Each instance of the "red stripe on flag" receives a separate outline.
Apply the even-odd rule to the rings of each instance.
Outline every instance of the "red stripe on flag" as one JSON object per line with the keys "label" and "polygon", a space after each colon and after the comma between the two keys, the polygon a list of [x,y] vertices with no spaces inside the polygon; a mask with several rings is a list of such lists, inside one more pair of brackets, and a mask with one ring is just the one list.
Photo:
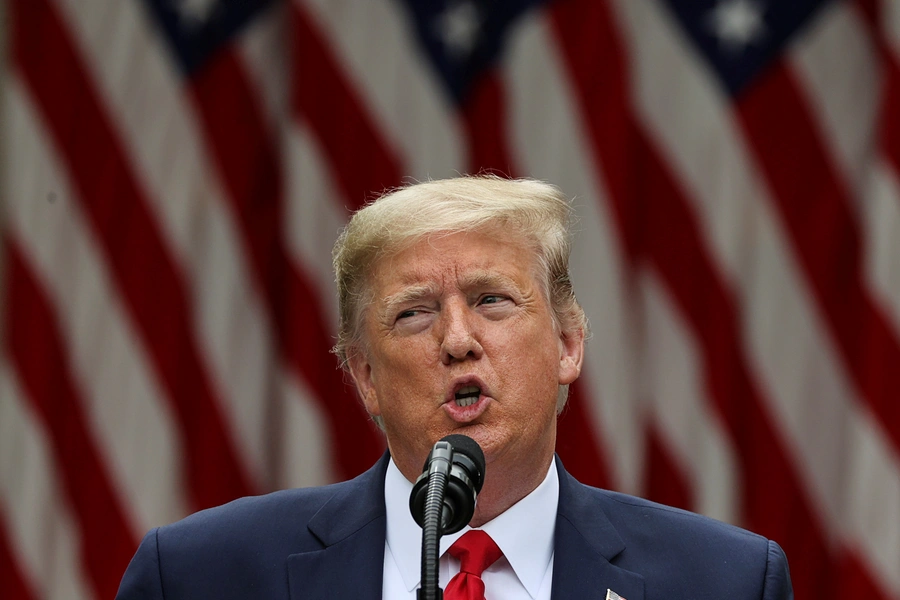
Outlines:
{"label": "red stripe on flag", "polygon": [[46,0],[19,0],[11,4],[12,54],[52,135],[78,193],[78,197],[130,313],[178,419],[180,436],[187,455],[187,483],[194,508],[213,506],[253,491],[226,427],[196,343],[186,285],[156,223],[102,105],[65,26]]}
{"label": "red stripe on flag", "polygon": [[369,468],[383,452],[382,438],[368,421],[366,414],[353,389],[346,385],[337,360],[330,353],[332,343],[314,285],[289,260],[283,237],[284,179],[274,140],[267,130],[261,105],[250,89],[249,81],[231,49],[217,56],[193,78],[192,88],[210,153],[215,159],[227,191],[227,200],[237,222],[256,282],[262,293],[282,357],[310,386],[321,409],[328,417],[340,478],[350,478]]}
{"label": "red stripe on flag", "polygon": [[[635,171],[635,146],[629,119],[623,118],[630,111],[625,101],[628,95],[623,61],[609,59],[620,51],[614,46],[617,34],[609,28],[607,9],[600,5],[573,2],[568,5],[554,5],[547,15],[565,56],[570,77],[579,87],[574,91],[581,106],[583,119],[590,135],[593,148],[598,157],[602,156],[605,187],[612,198],[626,198],[633,183],[639,176]],[[632,265],[637,263],[641,243],[638,225],[645,216],[640,213],[639,203],[620,202],[617,206],[621,217],[616,224],[624,254]],[[662,486],[671,490],[686,489],[687,484],[674,468],[665,472],[668,484],[653,482],[651,486]],[[627,285],[632,285],[633,269],[625,274]],[[659,457],[658,465],[675,463],[670,459]],[[602,152],[598,152],[598,144],[602,146]],[[654,488],[654,493],[661,491]]]}
{"label": "red stripe on flag", "polygon": [[81,557],[97,595],[102,598],[112,598],[115,594],[120,578],[137,546],[137,540],[132,537],[126,514],[119,502],[102,457],[92,437],[84,411],[84,402],[79,396],[55,314],[48,299],[19,248],[8,240],[4,245],[7,262],[7,293],[4,329],[8,346],[8,354],[14,364],[25,393],[49,433],[48,437],[66,496],[74,511],[81,540]]}
{"label": "red stripe on flag", "polygon": [[[626,117],[630,112],[628,81],[617,32],[613,29],[607,7],[599,2],[594,4],[582,0],[554,5],[548,12],[549,21],[555,32],[559,47],[566,57],[565,66],[570,80],[578,86],[573,92],[580,106],[583,124],[591,138],[592,147],[598,160],[602,159],[603,168],[601,175],[610,197],[623,199],[629,196],[632,185],[642,177],[635,159],[637,150],[631,120]],[[628,260],[635,262],[640,251],[641,233],[638,228],[644,218],[639,203],[619,202],[616,207],[620,214],[618,225],[619,241]],[[628,279],[627,284],[630,288],[634,282]]]}
{"label": "red stripe on flag", "polygon": [[885,64],[885,80],[882,105],[882,111],[878,125],[879,134],[881,138],[882,150],[887,160],[891,165],[898,180],[900,180],[900,65],[895,56],[889,55]]}
{"label": "red stripe on flag", "polygon": [[[326,44],[309,17],[294,5],[293,15],[296,28],[294,32],[294,65],[300,76],[294,82],[294,108],[298,116],[306,121],[317,137],[338,177],[347,198],[352,202],[383,187],[390,187],[399,183],[400,167],[389,146],[383,142],[357,95],[341,75],[340,67],[328,50]],[[485,79],[462,118],[467,125],[469,155],[479,157],[469,161],[478,168],[490,168],[503,165],[503,172],[508,173],[512,170],[506,143],[508,139],[504,131],[493,125],[501,121],[497,114],[503,111],[502,89],[495,75]],[[608,481],[607,471],[591,436],[582,436],[579,445],[579,459],[571,459],[574,471],[588,479],[599,482]],[[573,410],[583,415],[585,408],[577,381],[571,388]],[[492,127],[474,126],[486,120]],[[366,169],[360,169],[360,161],[366,162]],[[578,419],[585,428],[587,419]],[[562,425],[564,431],[570,425]]]}
{"label": "red stripe on flag", "polygon": [[291,101],[294,114],[309,125],[325,154],[351,211],[359,208],[381,190],[398,186],[401,182],[403,171],[400,160],[376,126],[359,95],[345,77],[343,68],[329,50],[327,42],[310,16],[294,1],[291,5],[293,75]]}
{"label": "red stripe on flag", "polygon": [[[518,170],[513,160],[509,145],[511,138],[506,128],[507,116],[506,90],[502,79],[495,70],[484,72],[461,107],[461,119],[465,127],[467,152],[471,172],[489,172],[508,177],[516,177]],[[590,418],[588,405],[581,380],[577,380],[570,385],[568,405],[564,414],[558,421],[557,449],[569,472],[583,482],[602,487],[608,487],[611,482],[607,463],[591,426],[594,421]]]}
{"label": "red stripe on flag", "polygon": [[9,600],[37,600],[37,595],[31,588],[18,565],[12,544],[10,542],[2,514],[0,514],[0,597]]}
{"label": "red stripe on flag", "polygon": [[647,498],[671,506],[682,508],[686,510],[697,510],[692,490],[682,469],[673,459],[664,442],[657,426],[649,425],[646,438],[647,446],[645,461],[645,493]]}
{"label": "red stripe on flag", "polygon": [[603,488],[612,488],[612,482],[609,472],[609,467],[601,448],[596,431],[596,420],[590,416],[590,410],[581,380],[577,380],[569,389],[569,398],[566,407],[558,420],[556,449],[568,472],[585,484]]}
{"label": "red stripe on flag", "polygon": [[[821,525],[815,519],[815,510],[765,409],[766,404],[751,377],[743,351],[736,307],[713,265],[687,201],[631,113],[624,74],[625,58],[606,3],[579,2],[555,4],[552,13],[556,36],[565,55],[597,161],[608,182],[609,199],[624,246],[632,257],[643,251],[694,332],[702,354],[707,388],[711,399],[727,427],[740,458],[744,525],[779,541],[794,559],[792,574],[798,597],[824,596],[830,588],[827,574],[833,573],[833,559],[829,556]],[[618,99],[608,97],[612,92],[620,95]],[[623,165],[623,154],[630,161]]]}
{"label": "red stripe on flag", "polygon": [[345,477],[354,476],[371,467],[384,448],[383,437],[369,420],[349,381],[337,367],[334,357],[321,341],[329,339],[322,320],[309,316],[322,313],[314,291],[303,278],[293,277],[288,280],[288,286],[284,292],[285,301],[291,308],[283,325],[283,340],[286,357],[296,366],[302,369],[303,375],[317,393],[329,419],[333,436],[332,451],[336,453],[338,464],[342,466]]}
{"label": "red stripe on flag", "polygon": [[510,137],[507,132],[506,92],[501,79],[495,68],[484,72],[474,85],[460,107],[463,127],[466,134],[469,169],[469,173],[492,172],[498,175],[510,177],[517,171],[509,147]]}
{"label": "red stripe on flag", "polygon": [[881,149],[896,171],[900,174],[900,65],[891,40],[887,39],[883,27],[890,27],[884,19],[884,11],[880,0],[854,0],[852,4],[863,21],[867,34],[878,52],[881,63],[882,94],[879,117],[875,127],[880,137]]}
{"label": "red stripe on flag", "polygon": [[781,216],[793,247],[842,358],[859,391],[887,434],[896,451],[900,452],[900,392],[900,344],[887,319],[864,288],[860,237],[848,192],[838,177],[796,82],[784,63],[775,63],[764,76],[748,89],[738,103],[738,115],[745,133],[772,191],[774,204]]}
{"label": "red stripe on flag", "polygon": [[876,124],[876,128],[881,152],[884,159],[891,166],[896,178],[900,181],[900,58],[895,52],[893,42],[886,37],[882,23],[885,11],[878,0],[855,0],[853,4],[864,23],[868,34],[878,51],[882,69],[881,75],[882,83],[880,110]]}
{"label": "red stripe on flag", "polygon": [[867,600],[891,600],[891,596],[884,590],[879,588],[866,565],[866,562],[853,552],[845,549],[839,560],[834,593],[834,598],[859,598]]}
{"label": "red stripe on flag", "polygon": [[646,140],[645,186],[637,195],[647,202],[646,238],[648,257],[698,338],[704,359],[706,384],[710,398],[723,418],[739,455],[742,468],[740,475],[744,524],[752,530],[779,541],[791,555],[799,559],[792,564],[792,578],[799,597],[823,596],[831,586],[825,573],[832,573],[833,558],[829,556],[822,526],[816,519],[816,511],[766,410],[767,403],[750,375],[742,344],[736,307],[710,260],[710,254],[702,244],[698,226],[672,176]]}
{"label": "red stripe on flag", "polygon": [[852,5],[856,7],[859,11],[864,20],[870,28],[869,34],[873,34],[878,30],[883,17],[883,12],[880,5],[881,0],[853,0]]}

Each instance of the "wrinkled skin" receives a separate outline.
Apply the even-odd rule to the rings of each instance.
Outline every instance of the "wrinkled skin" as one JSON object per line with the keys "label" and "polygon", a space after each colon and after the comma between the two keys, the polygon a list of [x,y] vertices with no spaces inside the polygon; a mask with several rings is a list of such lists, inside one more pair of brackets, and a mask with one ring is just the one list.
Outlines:
{"label": "wrinkled skin", "polygon": [[[370,415],[382,417],[388,444],[394,461],[407,479],[415,481],[433,444],[447,434],[458,433],[472,437],[484,450],[487,463],[485,485],[479,497],[473,527],[486,523],[533,490],[544,479],[555,449],[558,385],[572,383],[580,374],[583,352],[583,331],[560,332],[539,283],[537,259],[523,241],[503,231],[432,236],[376,264],[372,279],[375,302],[365,312],[363,337],[365,348],[350,355],[350,371]],[[454,393],[473,384],[481,389],[474,405],[463,407],[454,402]]]}

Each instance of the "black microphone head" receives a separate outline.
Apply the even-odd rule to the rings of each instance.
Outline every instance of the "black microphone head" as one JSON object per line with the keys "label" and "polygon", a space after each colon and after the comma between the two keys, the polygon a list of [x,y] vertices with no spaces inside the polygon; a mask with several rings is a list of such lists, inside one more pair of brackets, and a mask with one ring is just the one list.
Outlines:
{"label": "black microphone head", "polygon": [[410,497],[410,511],[416,522],[424,528],[426,505],[429,501],[433,482],[439,481],[442,476],[444,483],[437,484],[442,491],[435,498],[442,498],[441,535],[458,531],[468,523],[474,514],[476,498],[484,483],[486,463],[483,451],[475,441],[465,435],[453,434],[440,439],[431,450],[423,468],[423,472],[414,484]]}
{"label": "black microphone head", "polygon": [[454,454],[460,454],[468,458],[473,464],[475,472],[469,473],[475,488],[476,493],[480,492],[483,486],[485,473],[486,463],[483,451],[478,444],[471,438],[467,436],[459,434],[452,434],[444,437],[439,441],[445,441],[449,443],[453,449]]}

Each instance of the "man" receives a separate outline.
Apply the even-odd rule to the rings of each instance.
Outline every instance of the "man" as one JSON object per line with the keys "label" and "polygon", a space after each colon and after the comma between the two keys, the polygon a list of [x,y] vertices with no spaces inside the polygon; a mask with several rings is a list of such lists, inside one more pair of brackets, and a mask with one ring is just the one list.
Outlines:
{"label": "man", "polygon": [[[352,376],[366,409],[384,431],[390,452],[369,471],[349,482],[240,500],[149,532],[123,578],[118,598],[414,598],[418,586],[421,533],[407,509],[410,491],[434,442],[451,433],[465,434],[479,443],[486,456],[486,478],[468,529],[442,539],[441,580],[447,600],[464,597],[558,599],[773,599],[793,598],[786,560],[777,544],[740,529],[640,499],[584,486],[568,475],[554,455],[557,416],[581,368],[586,324],[568,276],[570,206],[554,187],[535,181],[474,177],[416,184],[389,194],[356,213],[336,244],[334,258],[340,305],[340,333],[336,350]],[[476,555],[486,557],[478,567],[469,565]]]}

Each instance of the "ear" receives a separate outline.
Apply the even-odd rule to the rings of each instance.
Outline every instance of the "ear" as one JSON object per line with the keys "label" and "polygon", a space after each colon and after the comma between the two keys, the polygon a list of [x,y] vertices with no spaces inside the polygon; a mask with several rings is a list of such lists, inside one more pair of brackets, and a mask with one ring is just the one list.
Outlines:
{"label": "ear", "polygon": [[365,352],[360,349],[353,349],[348,356],[348,367],[358,393],[369,415],[374,417],[381,415],[378,399],[375,387],[372,369]]}
{"label": "ear", "polygon": [[560,357],[559,380],[559,385],[567,385],[572,383],[579,377],[583,363],[584,351],[584,338],[585,334],[583,328],[573,328],[572,330],[560,333]]}

